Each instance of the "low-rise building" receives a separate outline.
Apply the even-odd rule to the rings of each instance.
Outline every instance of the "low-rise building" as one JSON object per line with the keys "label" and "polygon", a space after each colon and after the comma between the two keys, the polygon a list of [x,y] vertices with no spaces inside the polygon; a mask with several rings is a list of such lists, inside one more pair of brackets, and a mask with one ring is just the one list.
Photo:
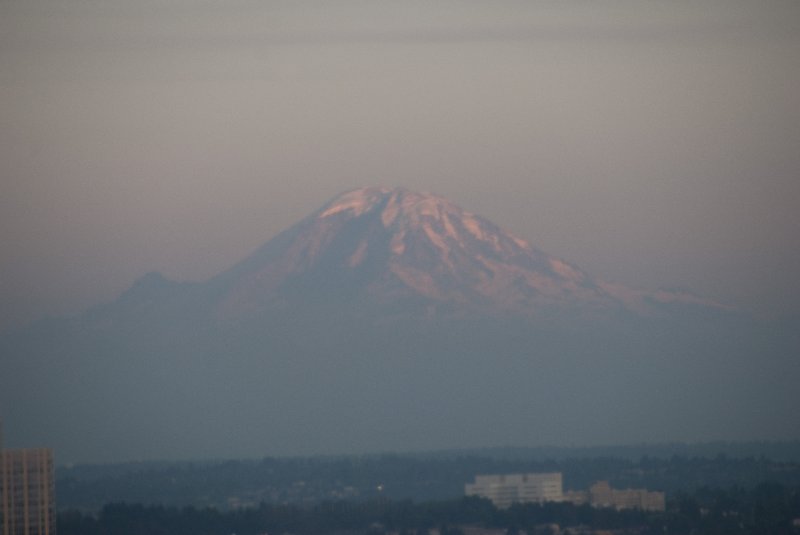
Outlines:
{"label": "low-rise building", "polygon": [[586,491],[569,491],[564,494],[564,501],[578,505],[589,504],[594,507],[608,507],[618,509],[638,509],[648,511],[665,511],[665,496],[663,492],[655,492],[644,489],[613,489],[607,481],[597,481]]}
{"label": "low-rise building", "polygon": [[505,508],[514,503],[541,503],[547,501],[562,501],[562,473],[555,472],[553,473],[539,473],[484,475],[477,475],[474,483],[468,483],[465,487],[465,495],[470,496],[479,496],[489,499],[496,507]]}

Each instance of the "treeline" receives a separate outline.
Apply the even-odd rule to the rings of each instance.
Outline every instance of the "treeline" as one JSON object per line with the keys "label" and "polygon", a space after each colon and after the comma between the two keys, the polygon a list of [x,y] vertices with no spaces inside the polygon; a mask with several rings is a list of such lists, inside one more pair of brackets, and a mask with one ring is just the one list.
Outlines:
{"label": "treeline", "polygon": [[382,497],[393,500],[438,501],[455,499],[463,495],[465,483],[472,481],[477,474],[562,471],[565,489],[585,489],[597,480],[608,480],[616,488],[644,488],[668,492],[691,491],[701,487],[728,488],[734,486],[750,488],[764,481],[774,481],[786,485],[800,485],[800,463],[772,461],[763,457],[731,458],[723,456],[691,458],[676,456],[669,458],[643,457],[637,461],[619,458],[587,458],[551,460],[468,456],[445,458],[425,458],[397,455],[359,457],[263,459],[259,461],[236,461],[193,463],[132,463],[124,465],[91,465],[63,468],[58,471],[56,486],[58,507],[95,511],[108,502],[155,503],[171,506],[217,507],[221,509],[270,503],[308,504],[344,500],[367,501]]}
{"label": "treeline", "polygon": [[800,531],[793,521],[800,518],[800,487],[789,487],[774,483],[766,483],[751,489],[701,489],[692,494],[684,493],[669,500],[666,512],[619,511],[558,503],[516,505],[508,509],[497,509],[489,501],[473,497],[437,502],[393,501],[382,499],[360,502],[349,501],[327,502],[311,506],[262,504],[258,507],[227,511],[210,508],[148,506],[118,503],[106,505],[96,515],[64,510],[58,514],[58,535],[243,535],[280,534],[307,535],[380,535],[391,531],[404,535],[420,535],[436,528],[443,535],[459,535],[466,526],[501,529],[509,533],[525,532],[529,534],[556,532],[556,528],[611,529],[633,534],[742,534],[761,533],[797,535]]}

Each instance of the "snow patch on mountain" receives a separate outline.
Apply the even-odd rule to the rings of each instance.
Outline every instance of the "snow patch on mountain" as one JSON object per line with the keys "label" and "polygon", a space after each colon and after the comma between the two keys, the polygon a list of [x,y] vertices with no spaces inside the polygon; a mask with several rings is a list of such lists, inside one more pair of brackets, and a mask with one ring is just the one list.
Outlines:
{"label": "snow patch on mountain", "polygon": [[365,188],[351,191],[339,197],[324,210],[319,216],[320,219],[328,217],[343,212],[350,212],[350,216],[357,217],[373,208],[375,205],[389,190],[382,188]]}

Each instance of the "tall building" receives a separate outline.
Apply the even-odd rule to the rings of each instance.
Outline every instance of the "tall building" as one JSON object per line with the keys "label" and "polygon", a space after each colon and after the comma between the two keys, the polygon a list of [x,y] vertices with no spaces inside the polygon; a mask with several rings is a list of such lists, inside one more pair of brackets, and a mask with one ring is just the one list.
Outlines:
{"label": "tall building", "polygon": [[[3,449],[0,442],[0,520],[2,535],[56,535],[55,519],[53,454],[51,449],[44,448],[32,449]],[[0,438],[3,431],[0,427]]]}
{"label": "tall building", "polygon": [[470,496],[479,496],[489,499],[496,506],[502,508],[508,507],[514,503],[541,503],[547,501],[562,501],[562,473],[546,473],[509,474],[501,475],[477,475],[474,483],[470,483],[465,486],[465,495]]}

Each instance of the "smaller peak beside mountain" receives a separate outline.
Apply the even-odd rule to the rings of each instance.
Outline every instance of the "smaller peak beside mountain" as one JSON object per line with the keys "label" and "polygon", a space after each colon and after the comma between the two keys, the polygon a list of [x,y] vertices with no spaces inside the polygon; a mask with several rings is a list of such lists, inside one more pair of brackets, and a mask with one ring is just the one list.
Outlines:
{"label": "smaller peak beside mountain", "polygon": [[195,283],[178,282],[168,279],[159,272],[155,271],[146,274],[135,281],[121,296],[119,301],[132,303],[158,301],[179,291],[184,288],[190,286]]}
{"label": "smaller peak beside mountain", "polygon": [[173,281],[171,281],[165,277],[160,272],[152,271],[137,279],[126,293],[134,293],[147,292],[153,290],[159,290],[177,284]]}

